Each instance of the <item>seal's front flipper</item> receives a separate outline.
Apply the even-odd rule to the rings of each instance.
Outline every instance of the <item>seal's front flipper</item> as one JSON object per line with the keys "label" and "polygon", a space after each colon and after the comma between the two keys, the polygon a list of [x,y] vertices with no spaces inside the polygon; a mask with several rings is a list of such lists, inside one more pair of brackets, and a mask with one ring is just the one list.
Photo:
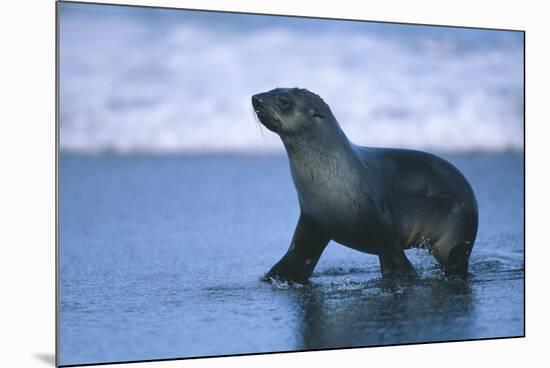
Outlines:
{"label": "seal's front flipper", "polygon": [[327,234],[314,223],[310,218],[303,214],[301,214],[289,249],[279,262],[275,264],[265,276],[265,280],[275,279],[283,281],[305,282],[310,276],[322,253],[330,239]]}

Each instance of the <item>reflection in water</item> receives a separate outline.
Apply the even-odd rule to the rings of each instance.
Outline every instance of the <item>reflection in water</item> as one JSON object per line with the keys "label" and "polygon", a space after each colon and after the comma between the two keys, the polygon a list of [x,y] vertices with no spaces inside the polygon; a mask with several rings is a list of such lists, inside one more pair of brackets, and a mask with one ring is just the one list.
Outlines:
{"label": "reflection in water", "polygon": [[364,346],[467,338],[475,337],[475,322],[472,317],[473,293],[468,280],[382,280],[378,279],[365,283],[344,281],[340,284],[334,284],[328,288],[324,285],[310,285],[290,293],[295,300],[296,305],[302,312],[301,324],[298,328],[301,344],[297,349],[314,349],[335,347]]}

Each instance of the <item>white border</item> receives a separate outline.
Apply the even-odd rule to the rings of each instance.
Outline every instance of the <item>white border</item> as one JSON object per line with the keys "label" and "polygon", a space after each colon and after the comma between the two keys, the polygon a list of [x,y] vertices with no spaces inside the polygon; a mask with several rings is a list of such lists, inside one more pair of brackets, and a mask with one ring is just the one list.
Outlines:
{"label": "white border", "polygon": [[[518,367],[529,361],[544,361],[548,323],[548,276],[547,272],[548,244],[543,221],[547,216],[549,184],[546,161],[549,118],[547,113],[550,58],[547,37],[547,26],[543,8],[521,2],[455,0],[451,1],[377,1],[370,4],[349,0],[335,2],[272,0],[257,1],[241,0],[134,1],[128,0],[120,3],[329,17],[518,29],[526,29],[527,63],[527,129],[526,133],[527,175],[527,338],[519,339],[330,351],[313,353],[299,353],[117,365],[133,367],[274,367],[293,364],[333,367],[354,363],[371,366],[404,364],[425,367],[448,367],[481,366]],[[2,86],[0,125],[0,167],[2,171],[0,190],[0,244],[2,251],[1,283],[2,287],[1,320],[1,366],[53,366],[47,362],[54,352],[54,36],[54,0],[13,1],[2,4],[0,31],[2,53],[0,79]]]}

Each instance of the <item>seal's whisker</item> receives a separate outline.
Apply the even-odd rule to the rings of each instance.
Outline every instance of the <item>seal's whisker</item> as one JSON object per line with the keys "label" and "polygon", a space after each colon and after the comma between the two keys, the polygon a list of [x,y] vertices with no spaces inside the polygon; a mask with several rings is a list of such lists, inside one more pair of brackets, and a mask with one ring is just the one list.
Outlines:
{"label": "seal's whisker", "polygon": [[262,125],[256,113],[256,112],[252,106],[252,112],[254,119],[258,126],[263,140],[265,145],[267,146],[267,142],[265,138],[264,131],[263,133]]}

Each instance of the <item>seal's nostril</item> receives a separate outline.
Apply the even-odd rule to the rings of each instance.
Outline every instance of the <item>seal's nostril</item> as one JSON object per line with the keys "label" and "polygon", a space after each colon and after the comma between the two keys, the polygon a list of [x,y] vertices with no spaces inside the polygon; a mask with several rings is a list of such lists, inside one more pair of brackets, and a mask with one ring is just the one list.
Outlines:
{"label": "seal's nostril", "polygon": [[261,97],[260,99],[257,95],[253,95],[255,96],[252,96],[252,99],[253,103],[260,103],[262,102]]}

